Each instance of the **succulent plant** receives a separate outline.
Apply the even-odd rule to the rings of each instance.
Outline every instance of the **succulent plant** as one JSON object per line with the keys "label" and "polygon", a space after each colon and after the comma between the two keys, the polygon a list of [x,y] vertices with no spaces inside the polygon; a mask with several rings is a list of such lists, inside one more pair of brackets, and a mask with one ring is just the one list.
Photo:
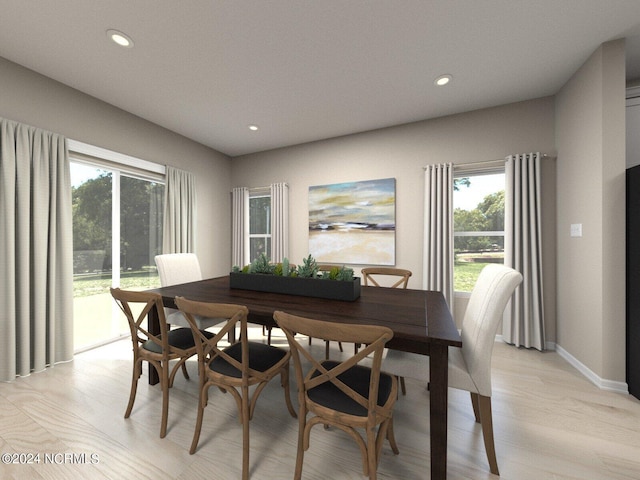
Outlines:
{"label": "succulent plant", "polygon": [[339,281],[352,281],[354,278],[354,270],[343,266],[337,273],[335,279]]}
{"label": "succulent plant", "polygon": [[319,266],[314,258],[310,255],[304,259],[302,265],[298,266],[292,265],[288,259],[284,258],[282,262],[277,264],[270,263],[269,258],[263,253],[251,263],[241,268],[237,265],[232,267],[232,273],[270,274],[278,276],[309,278],[317,278],[341,281],[354,281],[354,273],[353,269],[345,267],[334,267],[330,270],[325,272],[320,272]]}
{"label": "succulent plant", "polygon": [[281,263],[277,263],[279,264],[276,264],[273,270],[273,274],[277,276],[283,276],[283,264]]}
{"label": "succulent plant", "polygon": [[291,273],[290,268],[290,263],[288,259],[288,258],[285,257],[282,262],[282,275],[288,277],[290,274]]}
{"label": "succulent plant", "polygon": [[275,266],[270,263],[269,258],[263,253],[255,259],[252,263],[249,269],[249,273],[258,274],[271,274],[274,272]]}
{"label": "succulent plant", "polygon": [[303,265],[298,266],[297,272],[299,277],[306,278],[313,278],[317,277],[318,272],[319,268],[315,259],[310,255],[305,259],[303,259]]}

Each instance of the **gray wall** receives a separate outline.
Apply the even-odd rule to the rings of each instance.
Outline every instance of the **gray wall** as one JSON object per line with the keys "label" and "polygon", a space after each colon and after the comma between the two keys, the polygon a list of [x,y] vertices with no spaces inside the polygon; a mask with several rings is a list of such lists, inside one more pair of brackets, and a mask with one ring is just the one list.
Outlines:
{"label": "gray wall", "polygon": [[[423,199],[424,195],[423,166],[430,164],[448,162],[456,164],[478,162],[503,158],[509,154],[539,151],[554,156],[554,99],[549,97],[539,99],[322,141],[233,158],[232,181],[234,186],[255,187],[286,180],[290,188],[290,259],[296,263],[308,255],[308,186],[349,181],[396,177],[396,266],[413,270],[410,287],[422,288]],[[546,300],[545,304],[547,341],[555,341],[555,195],[554,160],[548,158],[545,162],[545,239],[544,248]],[[460,307],[466,303],[456,298],[456,317],[458,322]]]}
{"label": "gray wall", "polygon": [[[557,267],[558,287],[558,344],[571,355],[601,378],[621,382],[625,381],[625,111],[625,63],[624,40],[604,43],[574,75],[557,95],[556,107],[558,166],[557,172],[558,186],[558,263]],[[583,223],[583,238],[569,237],[570,225],[574,223]]]}
{"label": "gray wall", "polygon": [[170,165],[193,172],[197,178],[198,217],[197,234],[197,253],[202,264],[203,274],[209,276],[227,274],[230,255],[230,207],[229,190],[231,170],[231,161],[225,155],[82,93],[0,57],[0,116],[65,135],[69,138],[164,165]]}

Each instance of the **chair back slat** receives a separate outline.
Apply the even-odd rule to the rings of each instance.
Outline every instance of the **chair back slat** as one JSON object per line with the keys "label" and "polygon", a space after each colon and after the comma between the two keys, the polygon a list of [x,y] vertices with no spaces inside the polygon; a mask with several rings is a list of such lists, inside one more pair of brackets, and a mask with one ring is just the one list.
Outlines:
{"label": "chair back slat", "polygon": [[378,287],[382,286],[374,276],[395,277],[401,277],[390,286],[390,288],[400,288],[407,289],[409,279],[412,275],[412,271],[400,268],[386,267],[368,267],[361,270],[364,282],[364,286],[374,286]]}
{"label": "chair back slat", "polygon": [[[247,337],[247,322],[248,308],[242,305],[208,303],[189,300],[182,297],[176,297],[175,302],[179,309],[185,316],[192,330],[196,344],[196,350],[201,361],[201,365],[206,368],[219,356],[241,372],[244,379],[250,375],[248,358]],[[227,345],[219,346],[219,343],[240,323],[240,341],[242,345],[242,358],[240,362],[224,351]],[[198,329],[195,315],[223,319],[227,319],[220,324],[220,330],[209,339]]]}
{"label": "chair back slat", "polygon": [[[111,288],[111,294],[116,303],[127,319],[130,330],[132,340],[135,348],[149,340],[159,346],[162,350],[163,356],[168,357],[173,352],[180,352],[182,350],[168,344],[168,333],[169,329],[166,319],[161,295],[155,293],[123,290],[119,288]],[[144,322],[146,322],[149,314],[154,307],[158,315],[158,322],[160,330],[159,335],[152,335],[144,326]],[[144,305],[141,310],[137,315],[133,313],[132,304],[140,304]]]}

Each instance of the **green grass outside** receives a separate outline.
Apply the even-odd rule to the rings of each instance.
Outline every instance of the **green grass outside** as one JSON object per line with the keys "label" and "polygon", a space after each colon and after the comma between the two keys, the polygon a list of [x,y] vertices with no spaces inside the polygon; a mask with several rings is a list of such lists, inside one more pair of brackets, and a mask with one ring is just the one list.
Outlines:
{"label": "green grass outside", "polygon": [[[461,254],[456,256],[456,260],[454,266],[454,291],[461,292],[471,292],[481,271],[487,264],[496,262],[460,261],[462,260],[470,260],[473,258],[478,256],[478,254]],[[490,257],[504,259],[504,252],[489,254],[483,252],[482,257]]]}
{"label": "green grass outside", "polygon": [[[108,292],[111,285],[111,273],[86,276],[78,276],[74,277],[74,298],[86,297],[103,293]],[[467,262],[456,260],[454,267],[454,290],[461,292],[471,292],[480,272],[488,263],[474,262]],[[148,270],[121,273],[120,287],[124,289],[137,290],[142,290],[160,287],[159,278],[156,271],[152,272]]]}
{"label": "green grass outside", "polygon": [[[74,298],[85,297],[102,293],[108,292],[112,284],[111,277],[111,273],[100,274],[85,276],[74,276]],[[124,289],[135,290],[142,290],[160,287],[159,278],[157,272],[146,270],[137,271],[122,273],[120,280],[120,287]]]}
{"label": "green grass outside", "polygon": [[454,290],[460,292],[471,292],[479,274],[483,267],[487,265],[487,263],[467,263],[459,262],[454,265]]}

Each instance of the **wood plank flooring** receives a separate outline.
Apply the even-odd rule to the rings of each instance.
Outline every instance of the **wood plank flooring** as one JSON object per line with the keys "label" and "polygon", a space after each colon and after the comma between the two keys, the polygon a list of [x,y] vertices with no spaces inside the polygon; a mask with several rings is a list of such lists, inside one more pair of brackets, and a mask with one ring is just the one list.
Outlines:
{"label": "wood plank flooring", "polygon": [[[188,453],[195,423],[197,399],[197,373],[195,361],[189,362],[190,381],[179,375],[171,392],[168,433],[165,439],[159,439],[160,388],[147,385],[146,372],[140,380],[137,399],[130,419],[123,419],[129,392],[131,371],[130,342],[126,339],[76,356],[74,361],[0,386],[0,454],[40,454],[40,464],[0,464],[0,478],[5,479],[209,479],[238,479],[241,475],[241,429],[232,397],[211,388],[198,450],[193,456]],[[640,478],[640,402],[633,397],[599,390],[554,352],[539,353],[496,343],[493,358],[493,409],[497,456],[502,480],[580,479],[625,480]],[[253,479],[287,479],[293,477],[297,437],[297,421],[288,414],[279,382],[272,382],[261,395],[251,425],[251,475]],[[428,392],[420,383],[407,379],[407,395],[400,397],[395,410],[395,434],[401,454],[395,457],[386,443],[378,470],[378,479],[429,479]],[[450,479],[498,479],[489,472],[479,425],[475,424],[468,393],[450,389],[448,470]],[[363,479],[359,452],[352,439],[339,430],[313,429],[310,448],[304,457],[303,480]],[[273,344],[286,345],[285,339],[274,330]],[[325,343],[315,339],[313,347],[322,351]],[[253,337],[262,339],[260,328],[251,329]]]}

